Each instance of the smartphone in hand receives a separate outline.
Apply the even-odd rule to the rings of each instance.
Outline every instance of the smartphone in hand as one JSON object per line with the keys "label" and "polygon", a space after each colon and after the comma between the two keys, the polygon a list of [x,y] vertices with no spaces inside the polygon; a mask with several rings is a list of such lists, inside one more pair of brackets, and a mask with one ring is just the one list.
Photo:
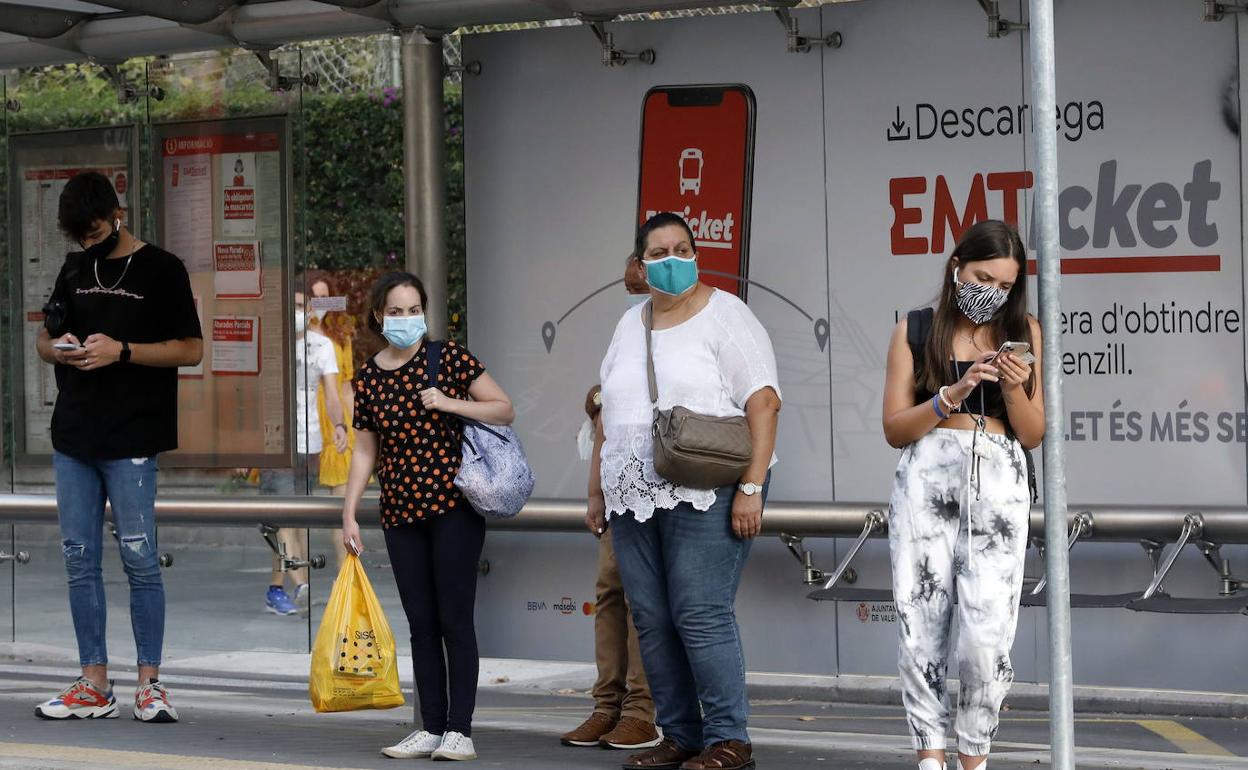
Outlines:
{"label": "smartphone in hand", "polygon": [[992,357],[987,361],[991,362],[1004,353],[1009,353],[1013,355],[1022,362],[1030,365],[1035,362],[1035,358],[1030,352],[1030,343],[1019,341],[1005,341]]}

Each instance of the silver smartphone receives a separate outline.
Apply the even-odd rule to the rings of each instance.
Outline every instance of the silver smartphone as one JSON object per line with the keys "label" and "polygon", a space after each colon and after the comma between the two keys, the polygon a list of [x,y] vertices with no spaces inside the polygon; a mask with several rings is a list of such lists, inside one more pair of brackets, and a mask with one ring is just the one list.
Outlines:
{"label": "silver smartphone", "polygon": [[1030,352],[1030,343],[1021,341],[1005,341],[1000,347],[989,361],[995,360],[999,356],[1004,353],[1010,353],[1024,363],[1029,365],[1035,363],[1035,357]]}
{"label": "silver smartphone", "polygon": [[67,342],[55,342],[52,346],[54,349],[64,351],[72,351],[86,348],[85,346]]}

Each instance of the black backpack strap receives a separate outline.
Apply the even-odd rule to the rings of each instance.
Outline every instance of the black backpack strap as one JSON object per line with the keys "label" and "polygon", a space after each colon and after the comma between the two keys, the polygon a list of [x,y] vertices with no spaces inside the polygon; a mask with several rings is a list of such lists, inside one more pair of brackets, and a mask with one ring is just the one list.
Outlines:
{"label": "black backpack strap", "polygon": [[69,252],[66,256],[65,277],[67,285],[72,285],[76,280],[81,270],[82,264],[85,259],[85,253],[81,252]]}
{"label": "black backpack strap", "polygon": [[58,337],[67,332],[71,321],[71,299],[85,256],[82,252],[67,252],[65,262],[54,284],[52,292],[42,308],[44,316],[44,327],[52,338]]}
{"label": "black backpack strap", "polygon": [[934,316],[934,308],[922,308],[910,311],[907,315],[907,342],[910,348],[916,371],[924,358],[924,350],[932,328]]}

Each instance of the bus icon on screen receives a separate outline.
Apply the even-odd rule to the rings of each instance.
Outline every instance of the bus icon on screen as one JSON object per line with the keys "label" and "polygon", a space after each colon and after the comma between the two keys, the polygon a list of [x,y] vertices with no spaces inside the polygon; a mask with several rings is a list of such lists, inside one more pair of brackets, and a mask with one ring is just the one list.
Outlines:
{"label": "bus icon on screen", "polygon": [[691,191],[696,195],[700,195],[701,179],[704,162],[702,150],[695,148],[687,148],[681,151],[678,166],[679,170],[679,194],[683,196],[686,191]]}

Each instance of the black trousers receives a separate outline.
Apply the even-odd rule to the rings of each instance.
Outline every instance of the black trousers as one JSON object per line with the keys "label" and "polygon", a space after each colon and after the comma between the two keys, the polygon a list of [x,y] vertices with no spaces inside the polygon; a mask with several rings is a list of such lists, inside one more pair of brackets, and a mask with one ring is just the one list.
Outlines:
{"label": "black trousers", "polygon": [[426,520],[385,529],[386,546],[410,630],[415,683],[423,729],[438,736],[452,730],[470,737],[479,669],[479,658],[474,621],[475,595],[479,561],[485,534],[484,518],[467,507]]}

